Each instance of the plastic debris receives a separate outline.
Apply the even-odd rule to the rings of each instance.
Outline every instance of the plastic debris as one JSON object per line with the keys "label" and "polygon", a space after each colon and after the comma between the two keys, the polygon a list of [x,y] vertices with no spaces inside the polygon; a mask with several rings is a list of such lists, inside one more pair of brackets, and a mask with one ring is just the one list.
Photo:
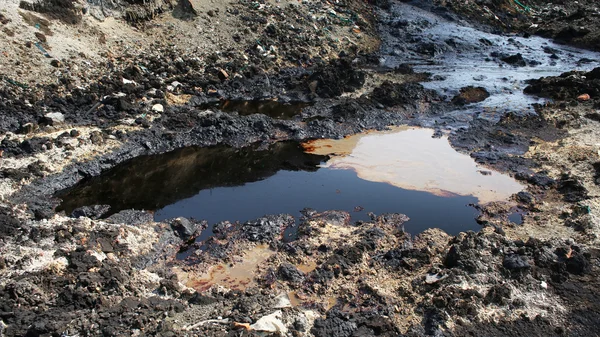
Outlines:
{"label": "plastic debris", "polygon": [[255,323],[250,326],[251,329],[258,331],[273,332],[273,333],[278,332],[282,334],[287,334],[287,328],[281,320],[282,314],[282,310],[278,310],[270,314],[261,318]]}
{"label": "plastic debris", "polygon": [[581,95],[580,95],[576,98],[580,101],[587,101],[591,99],[589,98],[591,98],[589,94],[583,94]]}
{"label": "plastic debris", "polygon": [[33,44],[43,53],[45,57],[49,58],[53,58],[52,57],[43,47],[40,42],[37,42]]}

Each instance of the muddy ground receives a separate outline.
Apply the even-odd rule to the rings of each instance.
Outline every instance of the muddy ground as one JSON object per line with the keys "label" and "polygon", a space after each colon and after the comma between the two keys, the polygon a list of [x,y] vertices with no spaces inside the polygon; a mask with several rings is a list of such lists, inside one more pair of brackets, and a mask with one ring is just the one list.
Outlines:
{"label": "muddy ground", "polygon": [[[521,91],[553,100],[535,107],[535,114],[507,113],[495,120],[454,118],[450,111],[486,98],[485,90],[467,87],[451,98],[422,86],[436,74],[415,73],[408,63],[392,68],[382,66],[380,51],[383,36],[405,24],[418,32],[420,23],[382,20],[400,4],[392,1],[287,2],[207,1],[91,1],[49,0],[32,3],[9,0],[0,7],[1,52],[0,149],[0,336],[113,336],[130,335],[248,336],[269,335],[304,336],[596,336],[600,334],[598,235],[600,208],[600,68],[533,80]],[[452,236],[433,228],[413,238],[403,231],[404,214],[378,214],[369,222],[351,223],[349,213],[333,211],[318,213],[308,209],[296,225],[288,214],[271,215],[244,223],[220,222],[206,242],[193,241],[208,224],[199,220],[179,218],[156,223],[151,212],[140,210],[109,211],[105,205],[92,205],[65,214],[55,193],[127,160],[189,146],[276,147],[283,141],[341,137],[368,130],[403,124],[434,127],[439,134],[448,133],[451,144],[483,165],[508,173],[528,186],[509,201],[479,205],[481,230]],[[539,34],[565,43],[598,50],[599,11],[594,1],[517,3],[495,1],[419,2],[419,6],[458,22],[467,21],[499,34]],[[303,104],[303,111],[284,120],[266,115],[224,112],[224,101],[253,101]],[[428,39],[412,33],[397,36],[409,55],[436,54]],[[297,225],[298,239],[288,242],[281,233]],[[523,214],[523,224],[516,225],[507,218],[516,209]],[[177,252],[190,252],[186,259],[176,259]],[[156,195],[157,204],[170,196]]]}

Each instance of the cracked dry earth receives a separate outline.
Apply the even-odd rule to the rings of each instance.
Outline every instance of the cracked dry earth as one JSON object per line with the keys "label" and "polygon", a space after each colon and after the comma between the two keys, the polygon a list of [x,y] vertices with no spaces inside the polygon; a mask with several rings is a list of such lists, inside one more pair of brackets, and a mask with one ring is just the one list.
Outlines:
{"label": "cracked dry earth", "polygon": [[[600,70],[596,60],[581,61],[583,69],[563,69],[555,75],[511,84],[510,90],[546,100],[532,108],[535,112],[509,111],[495,118],[480,118],[475,104],[491,95],[485,88],[449,88],[445,93],[425,88],[439,80],[434,73],[420,73],[424,62],[467,47],[418,34],[436,23],[416,17],[394,18],[395,13],[427,13],[502,36],[536,34],[596,50],[598,10],[590,0],[571,3],[534,1],[533,12],[516,11],[512,1],[407,3],[394,2],[158,1],[48,0],[24,4],[10,0],[0,4],[1,87],[0,94],[0,336],[600,336],[599,262],[598,239],[600,232]],[[241,151],[270,150],[273,155],[258,156],[264,169],[229,180],[234,186],[267,178],[283,168],[291,170],[315,169],[309,159],[286,158],[285,141],[303,142],[325,138],[338,139],[370,130],[382,130],[401,125],[432,128],[435,137],[445,137],[456,150],[473,158],[482,170],[506,173],[525,186],[508,199],[476,205],[479,229],[450,235],[437,228],[408,234],[409,217],[399,213],[371,214],[367,220],[355,221],[350,211],[302,209],[302,214],[273,214],[240,222],[222,221],[215,224],[199,219],[179,217],[156,221],[157,208],[109,210],[116,205],[87,204],[66,214],[56,193],[91,180],[134,159],[149,162],[136,177],[154,177],[175,190],[184,180],[189,158],[173,156],[166,168],[181,174],[163,175],[157,155],[190,146],[231,154],[244,168],[252,163]],[[225,111],[226,105],[241,101],[300,104],[303,108],[285,120],[260,109],[250,113]],[[170,204],[172,189],[129,183],[127,197]],[[390,56],[409,59],[391,67],[385,65]],[[479,49],[487,52],[492,42],[475,40]],[[480,60],[508,66],[500,57]],[[537,61],[543,62],[550,54],[541,49]],[[560,58],[582,60],[557,51]],[[239,205],[227,204],[233,215]],[[391,45],[400,52],[385,54]],[[220,186],[200,179],[209,188]],[[576,19],[578,27],[563,24]],[[221,162],[219,170],[229,172]]]}

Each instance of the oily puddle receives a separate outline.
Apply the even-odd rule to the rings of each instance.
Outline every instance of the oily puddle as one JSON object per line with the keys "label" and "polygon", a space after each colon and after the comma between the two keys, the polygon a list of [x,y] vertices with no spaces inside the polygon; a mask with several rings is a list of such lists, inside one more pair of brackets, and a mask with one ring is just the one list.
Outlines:
{"label": "oily puddle", "polygon": [[208,221],[210,227],[197,238],[201,241],[212,236],[212,225],[220,221],[244,221],[258,218],[266,214],[288,213],[298,218],[303,208],[312,208],[318,211],[343,210],[350,212],[353,221],[370,219],[368,213],[404,213],[412,219],[404,225],[408,232],[416,234],[428,228],[437,227],[451,234],[480,228],[475,220],[476,210],[468,205],[506,199],[512,194],[521,190],[522,186],[508,177],[496,172],[485,176],[469,156],[455,152],[445,138],[432,138],[433,131],[427,129],[397,128],[390,131],[369,133],[338,140],[318,140],[301,145],[293,142],[282,142],[271,145],[269,149],[248,148],[238,149],[223,147],[202,148],[190,147],[160,155],[137,157],[114,168],[99,176],[84,180],[75,186],[57,194],[63,201],[57,210],[69,214],[78,207],[99,204],[110,205],[112,213],[127,209],[153,210],[157,221],[183,216]]}
{"label": "oily puddle", "polygon": [[336,169],[347,169],[355,171],[359,177],[365,180],[385,183],[408,190],[425,191],[438,196],[475,196],[481,204],[495,201],[506,200],[513,194],[521,190],[523,186],[508,176],[479,167],[468,155],[459,153],[452,149],[446,137],[432,138],[434,130],[417,128],[399,127],[389,131],[361,134],[338,140],[316,140],[303,144],[308,153],[333,156],[322,167]]}

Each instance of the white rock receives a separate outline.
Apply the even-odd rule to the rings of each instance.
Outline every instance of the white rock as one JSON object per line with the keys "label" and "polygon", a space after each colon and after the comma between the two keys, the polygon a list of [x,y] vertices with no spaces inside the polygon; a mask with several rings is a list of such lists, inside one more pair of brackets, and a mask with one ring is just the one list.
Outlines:
{"label": "white rock", "polygon": [[164,112],[164,108],[162,104],[156,104],[152,106],[152,111],[161,113]]}
{"label": "white rock", "polygon": [[65,122],[65,117],[62,113],[56,112],[52,113],[49,113],[45,115],[45,117],[51,120],[54,126],[56,124],[61,124]]}

